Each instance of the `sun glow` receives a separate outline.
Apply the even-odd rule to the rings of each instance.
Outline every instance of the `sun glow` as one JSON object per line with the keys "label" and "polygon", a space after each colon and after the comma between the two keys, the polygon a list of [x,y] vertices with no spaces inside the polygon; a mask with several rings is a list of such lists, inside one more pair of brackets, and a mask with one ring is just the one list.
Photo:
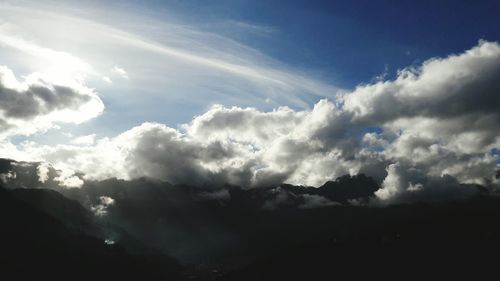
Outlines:
{"label": "sun glow", "polygon": [[84,76],[92,72],[91,66],[83,60],[71,54],[54,50],[40,46],[33,42],[24,39],[18,36],[11,34],[4,26],[0,26],[0,44],[15,49],[19,50],[26,54],[34,57],[39,60],[37,64],[44,66],[39,68],[39,72],[44,78],[53,82],[54,83],[66,85],[73,82],[75,79],[83,79]]}

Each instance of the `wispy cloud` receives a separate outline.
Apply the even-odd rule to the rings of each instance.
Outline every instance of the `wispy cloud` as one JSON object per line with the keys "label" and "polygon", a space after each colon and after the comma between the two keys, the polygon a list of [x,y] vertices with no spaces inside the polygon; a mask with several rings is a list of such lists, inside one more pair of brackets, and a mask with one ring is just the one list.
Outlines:
{"label": "wispy cloud", "polygon": [[111,72],[112,72],[119,75],[121,77],[127,79],[129,78],[127,73],[126,70],[118,66],[114,66],[111,70]]}
{"label": "wispy cloud", "polygon": [[63,84],[72,83],[78,76],[88,74],[92,72],[92,67],[85,61],[69,53],[55,50],[47,47],[41,46],[18,35],[19,31],[11,24],[2,24],[0,27],[0,47],[5,47],[14,49],[20,51],[25,56],[32,56],[40,61],[33,63],[43,75],[52,81],[56,81]]}
{"label": "wispy cloud", "polygon": [[[318,97],[334,97],[338,88],[310,77],[272,59],[260,52],[234,41],[209,32],[171,22],[146,20],[139,30],[127,30],[122,18],[110,16],[105,25],[97,19],[87,18],[83,19],[69,14],[62,15],[55,12],[40,12],[29,6],[8,6],[0,12],[0,18],[19,29],[37,41],[37,45],[5,36],[0,38],[3,43],[40,57],[49,55],[62,57],[66,61],[72,60],[71,65],[78,65],[75,57],[81,57],[96,70],[95,72],[101,81],[107,70],[117,65],[128,70],[128,75],[134,75],[133,87],[142,87],[145,92],[160,93],[158,88],[151,89],[151,84],[157,82],[161,89],[169,89],[169,97],[192,95],[193,100],[203,95],[205,100],[219,101],[221,96],[230,96],[235,100],[239,100],[241,105],[245,105],[245,100],[253,100],[253,105],[265,105],[264,100],[269,98],[280,103],[304,108],[309,106]],[[54,51],[62,43],[73,52],[66,54]],[[250,24],[239,23],[237,24],[254,31],[257,27]],[[162,77],[161,81],[155,81],[156,77]],[[185,85],[179,84],[178,81],[185,81]]]}

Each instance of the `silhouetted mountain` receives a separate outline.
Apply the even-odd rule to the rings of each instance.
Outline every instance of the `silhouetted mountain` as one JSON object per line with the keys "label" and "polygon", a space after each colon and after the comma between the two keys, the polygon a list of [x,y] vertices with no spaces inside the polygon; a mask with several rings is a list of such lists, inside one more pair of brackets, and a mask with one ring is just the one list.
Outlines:
{"label": "silhouetted mountain", "polygon": [[[376,184],[368,177],[360,175],[342,177],[319,188],[285,185],[277,187],[246,189],[234,186],[226,186],[212,189],[181,185],[172,185],[167,183],[145,179],[127,181],[110,179],[106,181],[89,183],[78,189],[65,190],[64,195],[77,199],[90,206],[99,203],[99,197],[108,196],[114,199],[115,203],[107,209],[107,215],[101,218],[107,222],[125,229],[127,233],[151,247],[191,264],[203,264],[208,270],[215,269],[223,272],[240,267],[254,260],[312,241],[327,241],[336,233],[346,233],[352,237],[364,232],[373,233],[372,227],[379,223],[383,227],[397,218],[392,212],[381,213],[382,208],[350,207],[347,203],[353,199],[360,201],[368,200],[377,188]],[[331,203],[335,200],[347,204],[320,205],[316,208],[304,208],[307,196],[319,196]],[[411,218],[411,211],[403,213]],[[372,214],[380,214],[380,217],[372,217]],[[352,191],[348,190],[350,186],[354,187]],[[367,237],[359,238],[363,242]],[[423,212],[430,217],[430,212]]]}
{"label": "silhouetted mountain", "polygon": [[13,189],[10,193],[12,197],[21,201],[39,210],[44,212],[60,221],[64,223],[65,226],[79,232],[91,234],[96,234],[99,232],[98,227],[94,222],[94,216],[77,201],[68,199],[56,191],[44,189]]}
{"label": "silhouetted mountain", "polygon": [[[163,256],[134,256],[127,254],[120,245],[105,245],[103,240],[91,237],[74,229],[67,228],[64,223],[52,216],[17,198],[22,197],[32,199],[36,197],[55,197],[50,199],[51,203],[58,202],[59,206],[68,206],[75,207],[74,202],[70,202],[61,196],[46,192],[42,195],[37,190],[35,195],[29,194],[34,190],[24,190],[22,195],[17,191],[13,193],[0,188],[0,221],[2,226],[0,234],[0,243],[2,251],[1,260],[2,276],[10,276],[11,280],[33,280],[37,279],[60,280],[79,280],[100,279],[123,280],[181,280],[180,273],[182,269],[175,261]],[[79,215],[74,218],[78,219]]]}
{"label": "silhouetted mountain", "polygon": [[317,194],[325,197],[333,201],[344,203],[346,203],[350,200],[366,200],[374,195],[375,191],[377,191],[380,187],[373,179],[362,174],[354,176],[346,175],[338,178],[334,181],[328,181],[322,186],[317,189]]}
{"label": "silhouetted mountain", "polygon": [[451,279],[460,278],[485,280],[497,275],[497,258],[500,253],[500,223],[500,200],[496,198],[479,197],[465,201],[435,205],[423,204],[403,205],[384,208],[349,207],[308,210],[301,222],[311,219],[330,223],[336,226],[326,230],[327,236],[310,236],[286,248],[278,249],[272,254],[263,256],[245,268],[229,273],[219,280],[223,281],[236,280],[307,280],[358,279],[363,278],[393,280]]}
{"label": "silhouetted mountain", "polygon": [[[302,208],[329,206],[339,203],[331,200],[344,201],[361,197],[365,199],[372,195],[377,185],[369,178],[361,175],[354,177],[347,176],[319,188],[285,185],[276,187],[245,189],[235,186],[211,187],[198,187],[183,185],[173,185],[163,182],[143,178],[129,181],[113,179],[95,182],[88,182],[80,189],[61,190],[65,196],[77,200],[88,209],[99,204],[100,197],[104,196],[114,199],[114,204],[108,207],[105,215],[101,219],[107,223],[119,227],[149,247],[154,248],[188,263],[219,263],[223,261],[234,263],[243,263],[264,251],[271,245],[280,245],[288,239],[269,239],[267,234],[270,230],[275,231],[275,227],[289,222],[287,216],[277,217],[268,210],[285,209],[298,214]],[[308,225],[308,231],[315,232],[323,228],[321,223]],[[292,232],[288,236],[301,240],[299,236]],[[253,251],[242,258],[241,251]],[[350,184],[355,191],[346,191]],[[309,202],[311,198],[307,196],[322,200]],[[267,217],[272,217],[274,221],[268,221]],[[120,241],[119,235],[115,238]]]}
{"label": "silhouetted mountain", "polygon": [[0,173],[5,173],[9,172],[12,166],[11,165],[11,164],[13,160],[2,158],[0,158]]}
{"label": "silhouetted mountain", "polygon": [[[131,271],[126,277],[135,276],[147,268],[151,278],[140,278],[153,281],[158,276],[176,276],[181,267],[166,256],[173,256],[185,265],[184,273],[197,280],[210,280],[226,275],[224,280],[318,280],[323,275],[338,278],[345,275],[362,276],[364,272],[380,272],[386,274],[415,271],[427,274],[432,270],[454,274],[453,265],[478,270],[480,264],[489,265],[489,260],[482,259],[484,254],[495,254],[500,248],[494,237],[499,234],[500,202],[493,190],[477,186],[477,192],[466,199],[382,207],[373,207],[370,203],[378,186],[371,178],[363,175],[341,177],[318,188],[283,184],[279,186],[248,188],[233,186],[203,186],[177,185],[150,179],[87,181],[81,188],[65,189],[52,182],[39,182],[33,186],[39,189],[26,189],[36,176],[36,170],[27,163],[0,161],[0,168],[4,174],[14,172],[20,176],[8,178],[9,190],[4,199],[16,208],[2,206],[2,216],[12,215],[5,226],[16,230],[3,241],[14,241],[8,253],[14,253],[16,244],[26,245],[15,259],[11,259],[12,267],[19,269],[32,264],[54,248],[57,254],[48,260],[52,264],[74,262],[66,267],[76,272],[82,269],[76,264],[81,257],[90,274],[103,270],[109,270],[106,276],[125,263]],[[101,267],[104,258],[111,261],[109,269]],[[48,275],[46,262],[32,271],[43,270]],[[112,246],[103,244],[105,239],[117,244]],[[22,255],[33,258],[23,264]],[[27,234],[41,232],[36,237]]]}

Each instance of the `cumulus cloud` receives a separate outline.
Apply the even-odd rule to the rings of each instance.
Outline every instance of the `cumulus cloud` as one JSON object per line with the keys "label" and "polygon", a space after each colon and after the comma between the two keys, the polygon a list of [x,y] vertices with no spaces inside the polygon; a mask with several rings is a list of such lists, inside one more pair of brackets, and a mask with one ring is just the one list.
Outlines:
{"label": "cumulus cloud", "polygon": [[[59,168],[73,169],[84,173],[87,179],[114,177],[127,179],[145,176],[177,183],[204,184],[218,184],[229,183],[247,187],[262,186],[274,186],[284,182],[288,183],[317,186],[342,175],[364,173],[375,178],[383,186],[375,195],[375,200],[386,203],[425,200],[429,198],[460,198],[471,194],[473,185],[498,186],[497,174],[499,155],[491,152],[500,146],[499,129],[500,109],[500,44],[491,42],[482,42],[462,54],[428,60],[419,67],[411,67],[400,71],[396,79],[360,86],[337,101],[319,100],[312,109],[299,111],[283,106],[267,112],[252,108],[216,106],[176,129],[157,123],[145,123],[112,138],[95,139],[94,143],[48,146],[25,145],[18,150],[44,159]],[[320,197],[302,198],[311,204],[329,204]],[[283,199],[287,194],[276,197]]]}
{"label": "cumulus cloud", "polygon": [[436,177],[423,174],[421,170],[411,167],[406,167],[399,163],[389,165],[387,169],[388,174],[382,184],[382,188],[375,192],[376,197],[380,199],[379,203],[401,203],[417,201],[437,201],[458,199],[462,199],[477,193],[477,186],[465,184],[460,184],[457,179],[451,176],[447,175],[440,177]]}
{"label": "cumulus cloud", "polygon": [[4,138],[13,135],[29,135],[41,130],[45,130],[53,127],[55,123],[80,123],[96,116],[100,114],[104,107],[102,102],[94,91],[76,82],[68,85],[52,83],[37,73],[28,76],[22,81],[18,81],[11,70],[4,66],[0,66],[0,136]]}
{"label": "cumulus cloud", "polygon": [[195,118],[181,129],[174,129],[158,123],[145,123],[110,139],[106,138],[97,140],[95,145],[84,145],[34,146],[27,144],[22,150],[52,163],[60,169],[76,167],[88,177],[96,179],[113,176],[126,179],[144,176],[157,178],[175,183],[187,183],[196,184],[213,183],[217,184],[230,183],[247,187],[264,185],[271,186],[286,182],[320,185],[328,180],[347,173],[356,173],[361,166],[360,159],[344,159],[342,155],[343,151],[331,144],[333,137],[324,140],[317,136],[318,132],[332,125],[322,114],[329,110],[336,110],[333,104],[325,100],[320,102],[310,111],[294,111],[285,107],[269,112],[262,112],[252,108],[227,108],[217,105],[206,113]]}
{"label": "cumulus cloud", "polygon": [[354,113],[354,121],[381,124],[403,118],[423,117],[440,119],[472,116],[479,117],[497,113],[500,106],[500,96],[496,93],[500,92],[500,84],[496,79],[500,72],[500,54],[498,44],[481,41],[479,45],[459,55],[454,55],[444,58],[438,58],[427,60],[419,67],[412,67],[401,70],[397,78],[393,81],[383,81],[370,85],[359,87],[351,94],[345,96],[345,109]]}
{"label": "cumulus cloud", "polygon": [[71,170],[61,170],[58,176],[54,178],[54,181],[67,188],[77,188],[81,187],[84,183],[84,182],[79,176],[74,174],[75,173]]}

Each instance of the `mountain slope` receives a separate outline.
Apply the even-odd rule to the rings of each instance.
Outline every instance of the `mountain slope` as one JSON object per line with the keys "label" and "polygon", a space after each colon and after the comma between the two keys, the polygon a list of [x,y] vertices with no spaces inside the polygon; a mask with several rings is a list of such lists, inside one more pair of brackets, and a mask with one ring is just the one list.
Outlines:
{"label": "mountain slope", "polygon": [[[119,245],[105,245],[101,239],[94,238],[69,228],[62,222],[54,217],[18,199],[9,191],[0,188],[0,220],[1,224],[0,241],[0,246],[2,250],[1,261],[2,276],[10,276],[15,280],[32,280],[36,279],[63,280],[72,280],[107,279],[138,280],[143,278],[147,280],[180,280],[181,267],[171,260],[162,256],[133,256],[127,253]],[[60,204],[73,204],[68,202]],[[62,200],[68,199],[58,198]]]}
{"label": "mountain slope", "polygon": [[[398,280],[447,279],[463,278],[483,280],[497,275],[497,259],[500,254],[500,200],[496,198],[478,197],[465,201],[437,204],[423,204],[403,205],[384,208],[362,208],[344,207],[342,211],[316,210],[322,221],[338,225],[335,229],[329,232],[329,239],[317,239],[317,236],[264,256],[243,269],[237,270],[224,276],[220,281],[281,280],[301,280],[358,279],[362,278]],[[346,214],[343,219],[340,213]]]}

